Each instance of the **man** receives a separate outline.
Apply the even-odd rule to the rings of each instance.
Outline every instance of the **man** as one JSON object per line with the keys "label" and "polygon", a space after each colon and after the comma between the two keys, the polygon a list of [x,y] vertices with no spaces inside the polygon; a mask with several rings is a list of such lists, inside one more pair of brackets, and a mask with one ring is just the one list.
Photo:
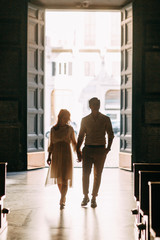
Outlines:
{"label": "man", "polygon": [[[84,197],[81,206],[86,206],[89,201],[89,195],[88,197],[89,189],[89,179],[92,167],[93,164],[94,168],[94,180],[92,193],[91,206],[93,208],[97,207],[96,198],[98,195],[98,191],[100,186],[101,180],[101,176],[105,161],[107,155],[111,148],[112,143],[114,136],[110,118],[103,114],[99,112],[100,106],[100,100],[95,97],[89,100],[89,106],[91,110],[90,114],[83,118],[82,117],[81,125],[78,137],[77,147],[77,151],[78,161],[81,162],[82,160],[82,166],[83,170],[82,179],[83,191]],[[81,153],[80,148],[84,140],[85,137],[84,147]],[[106,149],[106,140],[105,136],[107,132],[108,136],[107,147]]]}

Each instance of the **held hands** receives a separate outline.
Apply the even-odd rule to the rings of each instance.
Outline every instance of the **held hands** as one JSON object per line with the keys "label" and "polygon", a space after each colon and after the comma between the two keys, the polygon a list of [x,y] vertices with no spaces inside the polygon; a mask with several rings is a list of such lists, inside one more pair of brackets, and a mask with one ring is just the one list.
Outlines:
{"label": "held hands", "polygon": [[47,161],[47,163],[50,167],[51,162],[51,158],[48,158]]}
{"label": "held hands", "polygon": [[82,153],[79,149],[77,152],[77,158],[78,156],[77,162],[81,162],[82,160]]}

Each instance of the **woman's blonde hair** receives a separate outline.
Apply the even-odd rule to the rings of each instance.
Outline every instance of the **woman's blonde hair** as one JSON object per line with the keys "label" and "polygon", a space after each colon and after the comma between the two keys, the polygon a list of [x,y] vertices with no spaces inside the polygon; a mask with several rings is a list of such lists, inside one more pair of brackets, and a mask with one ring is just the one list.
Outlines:
{"label": "woman's blonde hair", "polygon": [[56,125],[55,124],[54,128],[56,131],[59,127],[59,125],[62,118],[63,120],[63,117],[66,117],[68,119],[68,123],[70,119],[70,112],[66,109],[61,109],[58,115],[58,119]]}

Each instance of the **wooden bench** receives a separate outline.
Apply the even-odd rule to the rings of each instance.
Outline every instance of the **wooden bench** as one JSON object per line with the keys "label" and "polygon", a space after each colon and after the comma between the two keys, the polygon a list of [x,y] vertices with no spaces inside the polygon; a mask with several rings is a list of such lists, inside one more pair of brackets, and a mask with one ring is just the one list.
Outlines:
{"label": "wooden bench", "polygon": [[159,239],[160,240],[160,181],[158,182],[150,182],[148,183],[149,187],[149,213],[150,231],[150,239],[157,240]]}
{"label": "wooden bench", "polygon": [[0,234],[7,226],[6,214],[10,213],[9,212],[9,210],[3,207],[4,205],[4,201],[6,193],[6,177],[7,163],[1,163],[0,161]]}
{"label": "wooden bench", "polygon": [[140,208],[144,215],[149,214],[149,189],[148,182],[151,181],[160,181],[160,171],[140,171],[139,174],[139,194],[140,204]]}
{"label": "wooden bench", "polygon": [[141,239],[149,240],[150,238],[150,231],[149,212],[149,189],[148,182],[151,181],[160,181],[160,171],[139,171],[139,213],[140,223],[137,224],[138,227],[141,232]]}
{"label": "wooden bench", "polygon": [[139,193],[139,171],[145,170],[154,171],[160,171],[160,163],[135,163],[133,164],[134,186],[134,196],[136,203],[136,208],[131,210],[132,214],[135,215],[135,229],[137,229],[137,225],[139,230],[137,232],[138,239],[140,239],[142,234],[145,230],[143,232],[143,228],[147,228],[146,227],[144,223],[143,225],[143,221],[145,221],[145,218],[142,219],[142,216],[140,212],[140,208]]}
{"label": "wooden bench", "polygon": [[160,172],[160,163],[134,163],[133,166],[134,183],[134,196],[136,203],[136,208],[131,210],[132,214],[135,215],[135,227],[138,224],[142,223],[141,222],[140,208],[139,203],[139,171],[146,170],[155,171],[159,170]]}
{"label": "wooden bench", "polygon": [[139,201],[139,171],[145,170],[146,171],[160,171],[160,163],[134,163],[133,166],[134,182],[134,197],[136,201]]}

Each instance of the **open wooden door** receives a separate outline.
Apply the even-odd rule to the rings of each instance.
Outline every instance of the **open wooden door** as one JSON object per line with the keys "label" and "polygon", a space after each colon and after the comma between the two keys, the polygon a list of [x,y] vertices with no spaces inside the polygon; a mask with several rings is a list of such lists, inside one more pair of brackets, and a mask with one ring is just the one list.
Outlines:
{"label": "open wooden door", "polygon": [[121,122],[120,127],[121,128],[120,133],[120,144],[119,163],[119,167],[128,170],[132,170],[132,115],[132,6],[131,4],[124,7],[121,11],[121,103],[120,118]]}
{"label": "open wooden door", "polygon": [[26,134],[26,125],[27,121],[26,116],[26,100],[27,102],[26,85],[27,80],[26,73],[27,69],[26,68],[26,37],[27,5],[25,0],[18,0],[14,1],[1,1],[0,16],[0,86],[0,162],[7,162],[7,171],[11,172],[16,171],[23,171],[27,169],[27,156],[26,151],[27,147]]}
{"label": "open wooden door", "polygon": [[28,110],[27,121],[27,136],[28,158],[28,169],[40,168],[45,166],[44,138],[44,28],[45,14],[45,10],[32,4],[28,4],[28,44],[27,55],[28,59],[27,66],[28,64],[27,84],[28,90],[27,97],[28,95],[27,106]]}

